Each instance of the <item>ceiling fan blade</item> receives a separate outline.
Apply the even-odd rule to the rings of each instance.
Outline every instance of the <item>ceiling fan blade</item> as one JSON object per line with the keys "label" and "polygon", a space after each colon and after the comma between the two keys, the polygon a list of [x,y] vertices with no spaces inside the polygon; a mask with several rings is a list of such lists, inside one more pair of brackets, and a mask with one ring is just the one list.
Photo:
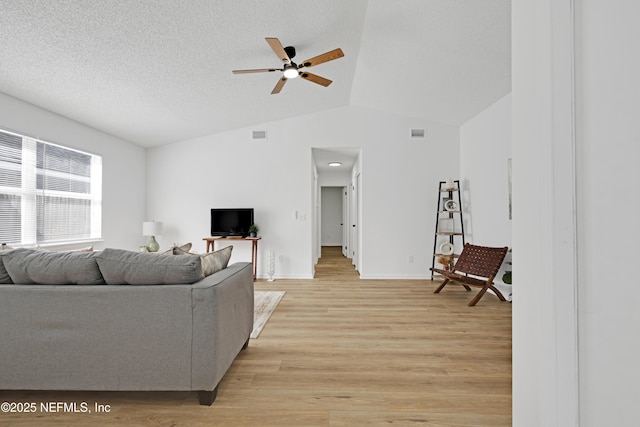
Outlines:
{"label": "ceiling fan blade", "polygon": [[269,68],[267,69],[256,69],[236,70],[232,70],[233,74],[237,74],[256,73],[267,72],[282,71],[282,69]]}
{"label": "ceiling fan blade", "polygon": [[299,73],[300,77],[304,79],[315,83],[321,85],[325,87],[329,86],[332,82],[331,80],[327,79],[317,75],[303,71]]}
{"label": "ceiling fan blade", "polygon": [[285,49],[277,38],[265,38],[265,39],[272,49],[280,59],[283,63],[290,64],[291,60],[285,51]]}
{"label": "ceiling fan blade", "polygon": [[339,48],[330,51],[325,53],[304,61],[299,65],[300,68],[305,67],[310,67],[326,62],[340,58],[344,56],[343,51]]}
{"label": "ceiling fan blade", "polygon": [[287,81],[288,79],[284,77],[281,77],[272,91],[271,94],[277,94],[280,92]]}

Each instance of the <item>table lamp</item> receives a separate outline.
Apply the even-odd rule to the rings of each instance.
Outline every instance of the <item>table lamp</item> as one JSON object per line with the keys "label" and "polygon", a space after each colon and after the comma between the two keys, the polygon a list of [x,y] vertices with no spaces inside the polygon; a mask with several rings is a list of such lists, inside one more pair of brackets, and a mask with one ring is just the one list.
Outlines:
{"label": "table lamp", "polygon": [[163,224],[162,222],[150,221],[144,221],[143,224],[143,236],[150,236],[150,240],[147,246],[148,252],[157,252],[159,249],[159,245],[155,238],[156,235],[162,235]]}

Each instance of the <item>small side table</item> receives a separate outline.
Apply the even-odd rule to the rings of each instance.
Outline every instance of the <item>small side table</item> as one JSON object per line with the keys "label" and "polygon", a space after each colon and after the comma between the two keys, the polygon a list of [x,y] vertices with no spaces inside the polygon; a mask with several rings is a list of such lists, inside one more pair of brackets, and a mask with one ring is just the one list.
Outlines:
{"label": "small side table", "polygon": [[258,245],[258,241],[261,240],[261,236],[253,237],[228,237],[215,236],[211,237],[206,237],[202,239],[206,242],[206,252],[215,252],[215,241],[250,241],[252,244],[251,257],[251,261],[253,265],[253,277],[255,281],[257,274],[257,261]]}

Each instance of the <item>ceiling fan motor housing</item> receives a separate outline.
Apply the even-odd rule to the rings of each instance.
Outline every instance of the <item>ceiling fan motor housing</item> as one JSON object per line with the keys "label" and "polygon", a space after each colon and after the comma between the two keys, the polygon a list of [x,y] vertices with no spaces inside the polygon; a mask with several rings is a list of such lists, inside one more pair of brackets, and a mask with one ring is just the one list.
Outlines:
{"label": "ceiling fan motor housing", "polygon": [[291,46],[286,46],[288,47],[284,47],[285,52],[290,59],[292,59],[296,56],[296,52],[295,47]]}

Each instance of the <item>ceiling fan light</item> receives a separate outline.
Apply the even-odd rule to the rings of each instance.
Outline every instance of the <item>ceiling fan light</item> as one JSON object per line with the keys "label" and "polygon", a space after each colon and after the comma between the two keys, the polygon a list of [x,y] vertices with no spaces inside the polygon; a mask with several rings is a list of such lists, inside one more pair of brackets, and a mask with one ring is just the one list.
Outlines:
{"label": "ceiling fan light", "polygon": [[298,76],[298,72],[297,67],[293,66],[286,66],[284,70],[284,77],[286,77],[288,79],[295,78]]}
{"label": "ceiling fan light", "polygon": [[327,164],[331,167],[338,167],[342,165],[342,163],[340,162],[331,162]]}

